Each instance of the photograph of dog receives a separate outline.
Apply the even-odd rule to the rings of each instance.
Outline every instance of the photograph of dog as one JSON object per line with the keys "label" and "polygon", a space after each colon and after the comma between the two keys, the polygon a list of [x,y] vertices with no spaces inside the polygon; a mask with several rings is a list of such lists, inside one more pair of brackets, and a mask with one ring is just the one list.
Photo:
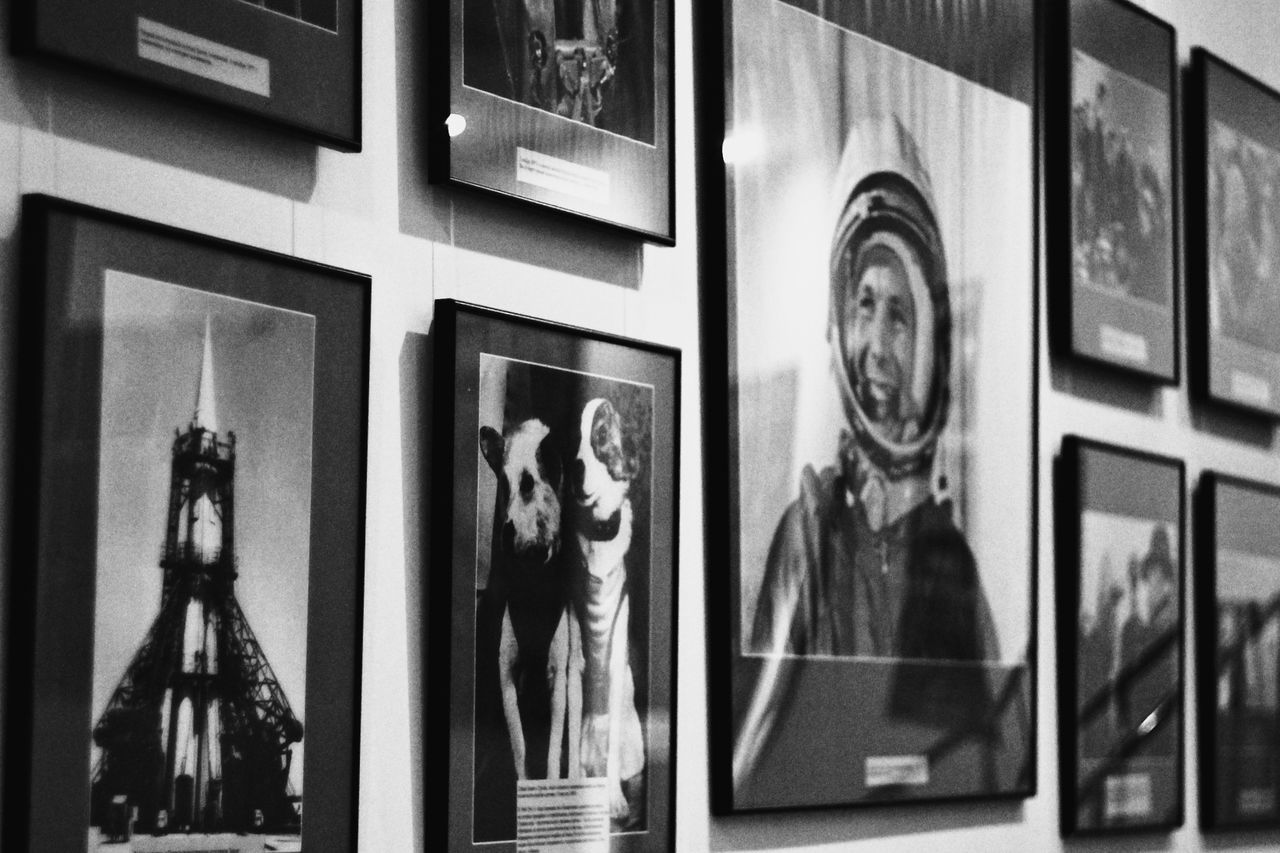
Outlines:
{"label": "photograph of dog", "polygon": [[[632,818],[632,805],[640,792],[644,762],[644,738],[636,709],[634,682],[628,655],[630,603],[627,557],[633,539],[634,517],[629,492],[640,463],[629,436],[624,437],[621,416],[608,399],[595,397],[583,407],[578,431],[577,452],[569,467],[569,497],[566,524],[570,542],[572,610],[576,618],[582,652],[581,691],[583,706],[581,734],[581,768],[585,776],[607,778],[611,818],[625,823]],[[635,788],[630,797],[624,793],[623,783]]]}
{"label": "photograph of dog", "polygon": [[605,778],[613,832],[645,830],[649,641],[650,467],[653,388],[615,379],[482,355],[479,396],[477,564],[474,807],[473,841],[514,840],[517,782],[524,779]]}
{"label": "photograph of dog", "polygon": [[[548,427],[539,419],[528,419],[502,435],[486,425],[480,429],[480,450],[497,477],[499,526],[491,565],[489,588],[502,612],[498,652],[498,674],[504,720],[508,728],[516,778],[563,778],[560,757],[567,710],[567,685],[569,654],[569,612],[564,603],[565,588],[560,539],[561,509],[559,494],[562,479],[560,459]],[[545,678],[549,708],[546,755],[535,759],[527,754],[519,697],[533,692],[541,677]],[[525,678],[530,681],[520,690],[516,685]],[[577,762],[571,757],[568,768],[571,772]],[[571,756],[576,752],[576,743],[570,742]]]}

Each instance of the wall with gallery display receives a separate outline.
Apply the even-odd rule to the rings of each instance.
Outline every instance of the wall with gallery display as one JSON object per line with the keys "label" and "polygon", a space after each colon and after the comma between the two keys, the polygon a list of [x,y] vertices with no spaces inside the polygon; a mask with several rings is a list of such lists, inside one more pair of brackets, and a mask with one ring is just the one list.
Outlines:
{"label": "wall with gallery display", "polygon": [[[512,45],[459,90],[511,145],[498,154],[483,147],[480,121],[452,139],[454,178],[509,192],[494,158],[507,157],[526,199],[574,198],[559,211],[439,183],[443,134],[428,133],[431,95],[461,56],[427,52],[454,15],[487,3],[363,2],[357,82],[341,49],[324,60],[338,103],[359,85],[361,120],[274,116],[347,154],[201,101],[231,80],[226,102],[252,111],[256,89],[306,85],[271,36],[216,54],[184,95],[137,89],[81,68],[0,56],[0,625],[0,662],[11,658],[9,599],[25,566],[9,559],[30,496],[13,485],[30,436],[95,453],[60,457],[53,510],[67,579],[44,637],[80,623],[77,642],[40,648],[43,661],[80,655],[84,678],[50,694],[93,710],[48,712],[49,763],[82,774],[83,803],[40,802],[47,823],[119,820],[101,779],[128,772],[111,735],[129,722],[129,688],[148,674],[146,630],[176,630],[188,646],[225,633],[236,658],[271,662],[271,735],[295,745],[266,822],[290,837],[290,811],[305,789],[315,822],[345,820],[322,802],[343,789],[315,781],[356,761],[358,850],[429,850],[433,839],[503,840],[517,811],[487,802],[484,785],[510,792],[516,768],[488,769],[480,736],[448,746],[453,714],[480,715],[464,703],[481,635],[431,642],[439,614],[493,616],[481,591],[504,577],[488,534],[518,478],[502,481],[522,427],[599,433],[598,455],[617,425],[642,423],[643,448],[619,437],[614,457],[630,479],[626,522],[643,547],[651,588],[629,592],[631,629],[662,633],[635,659],[638,772],[612,805],[617,829],[673,837],[675,850],[1062,850],[1061,785],[1074,784],[1072,826],[1087,832],[1133,818],[1158,829],[1111,842],[1127,850],[1214,848],[1206,822],[1233,827],[1275,807],[1274,780],[1234,776],[1228,762],[1213,792],[1201,783],[1197,680],[1217,635],[1253,618],[1247,606],[1209,610],[1194,596],[1212,566],[1217,596],[1239,602],[1275,591],[1260,553],[1280,546],[1239,519],[1276,503],[1240,479],[1280,486],[1280,437],[1267,412],[1266,331],[1272,305],[1160,290],[1169,267],[1194,277],[1177,242],[1124,243],[1102,202],[1074,208],[1074,245],[1033,242],[1032,114],[1012,84],[951,54],[931,64],[773,0],[737,2],[737,122],[762,134],[735,138],[735,315],[697,290],[723,284],[699,206],[722,187],[699,182],[696,151],[694,3],[682,0],[656,19],[629,3],[593,3],[604,24],[528,0],[533,30],[515,14],[453,37]],[[909,388],[919,423],[878,450],[900,471],[926,466],[942,533],[965,530],[978,568],[1024,561],[988,584],[973,649],[913,652],[910,632],[836,640],[811,623],[804,666],[770,668],[767,654],[722,666],[730,636],[756,654],[783,635],[775,541],[831,468],[840,423],[880,421],[875,389],[831,387],[831,341],[845,334],[829,295],[833,221],[857,232],[864,208],[828,210],[832,189],[911,218],[921,196],[931,205],[922,239],[946,245],[950,296],[907,283],[951,323],[949,361],[918,347],[909,356],[936,372]],[[1094,130],[1113,120],[1149,168],[1119,167],[1102,140],[1090,168],[1129,173],[1138,199],[1167,192],[1165,240],[1188,218],[1204,240],[1257,218],[1224,202],[1200,219],[1183,202],[1240,182],[1265,203],[1280,193],[1268,122],[1233,127],[1223,116],[1203,144],[1223,165],[1218,176],[1177,171],[1186,144],[1166,145],[1159,108],[1140,121],[1132,105],[1166,80],[1094,32],[1077,44],[1074,105]],[[1067,742],[1085,758],[1062,767],[1059,692],[1091,687],[1058,667],[1107,654],[1084,629],[1065,654],[1057,633],[1081,622],[1060,606],[1075,595],[1088,626],[1139,609],[1137,576],[1181,580],[1182,646],[1159,646],[1160,666],[1185,674],[1185,705],[1151,761],[1105,762],[1122,708],[1112,701]],[[1195,46],[1280,89],[1280,15],[1271,1],[1138,0],[1174,29],[1180,68]],[[195,686],[209,653],[172,661],[177,680],[154,704],[174,755],[169,789],[246,811],[232,781],[240,765],[207,757],[199,730],[222,718]],[[49,314],[48,353],[81,371],[46,399],[43,425],[19,405],[20,292],[43,281],[66,298],[67,314]],[[180,81],[208,44],[191,35],[200,24],[146,19],[130,30],[131,64]],[[991,723],[1001,747],[924,760],[935,727],[920,697],[981,718],[987,701],[1014,710]],[[41,194],[245,246],[184,240],[74,207],[48,211],[37,278],[19,264],[25,194]],[[600,332],[582,340],[480,314],[464,322],[448,355],[432,348],[437,299],[452,299]],[[360,632],[357,752],[315,742],[352,722],[324,702],[353,688],[341,632]],[[357,3],[301,2],[275,24],[348,34]],[[864,161],[888,155],[929,194],[867,184],[847,167],[853,148]],[[1055,554],[1055,487],[1074,477],[1070,550],[1081,570],[1067,582]],[[1258,233],[1221,247],[1223,275],[1266,277]],[[1040,245],[1092,283],[1061,304],[1048,299]],[[630,26],[662,35],[649,68],[608,34]],[[478,381],[441,400],[433,377],[473,355]],[[227,814],[180,814],[151,803],[134,816],[148,832],[175,820],[227,822]],[[451,588],[431,555],[473,553],[476,575]],[[1148,313],[1130,328],[1098,321],[1099,312],[1135,294]],[[710,361],[732,348],[740,374],[734,411]],[[360,468],[358,398],[367,393],[364,506],[344,473]],[[857,499],[892,518],[895,488],[860,479]],[[1133,484],[1184,478],[1187,501],[1155,500]],[[1273,849],[1280,830],[1230,835],[1233,850]],[[352,605],[349,551],[359,548],[363,520],[363,601]],[[483,452],[471,433],[486,420],[513,433]],[[906,682],[874,661],[898,656],[921,659]],[[612,530],[615,515],[580,523],[591,543]],[[1242,703],[1275,702],[1241,671]],[[533,150],[559,138],[586,166]],[[1209,59],[1209,94],[1239,86]],[[234,458],[235,552],[221,510],[230,492]],[[1018,284],[1040,269],[1039,316]],[[169,577],[202,579],[175,599],[161,598]],[[1124,486],[1096,492],[1098,471],[1125,471]],[[498,727],[504,724],[501,698],[474,695]],[[982,663],[986,694],[953,672]],[[1205,471],[1215,472],[1212,499],[1190,500]],[[1063,469],[1053,467],[1067,435],[1082,437]],[[620,212],[601,203],[610,190],[636,194]],[[475,515],[461,536],[432,522]],[[438,443],[459,446],[443,482]],[[622,173],[605,174],[603,156],[629,157]],[[1209,551],[1197,513],[1218,519]],[[669,567],[678,567],[678,596],[662,592]],[[731,491],[741,527],[725,536]],[[450,754],[473,769],[449,774],[440,763]],[[141,628],[100,618],[135,611]],[[839,122],[871,128],[851,144]],[[305,568],[338,565],[319,585]],[[959,84],[936,66],[968,67]],[[616,335],[659,345],[630,350]],[[111,522],[83,528],[81,511]],[[427,663],[457,659],[449,676]]]}

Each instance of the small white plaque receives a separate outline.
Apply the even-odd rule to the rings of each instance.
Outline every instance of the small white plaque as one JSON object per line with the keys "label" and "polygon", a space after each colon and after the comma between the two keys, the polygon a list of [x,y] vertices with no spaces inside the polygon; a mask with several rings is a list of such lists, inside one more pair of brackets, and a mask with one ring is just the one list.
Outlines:
{"label": "small white plaque", "polygon": [[137,48],[139,57],[265,97],[270,97],[270,64],[268,60],[168,26],[139,16],[137,26]]}
{"label": "small white plaque", "polygon": [[1150,816],[1153,810],[1153,788],[1151,776],[1145,773],[1132,773],[1107,776],[1104,782],[1104,814],[1107,819],[1142,818]]}
{"label": "small white plaque", "polygon": [[607,203],[610,199],[610,176],[606,172],[517,146],[517,181],[597,203]]}
{"label": "small white plaque", "polygon": [[1148,341],[1145,337],[1139,334],[1126,331],[1107,324],[1101,324],[1099,329],[1100,339],[1100,347],[1103,353],[1118,359],[1144,365],[1148,364],[1150,358]]}
{"label": "small white plaque", "polygon": [[1232,396],[1242,401],[1265,405],[1269,404],[1271,398],[1270,383],[1265,379],[1256,375],[1233,369],[1230,376],[1230,386]]}
{"label": "small white plaque", "polygon": [[1260,788],[1243,788],[1238,795],[1238,811],[1243,815],[1259,815],[1271,813],[1276,808],[1276,790],[1270,787]]}
{"label": "small white plaque", "polygon": [[903,786],[919,786],[929,784],[929,767],[927,757],[922,755],[910,755],[906,756],[869,756],[866,760],[866,787]]}
{"label": "small white plaque", "polygon": [[583,778],[571,780],[524,780],[517,783],[517,853],[609,853],[610,813],[608,790],[605,778]]}

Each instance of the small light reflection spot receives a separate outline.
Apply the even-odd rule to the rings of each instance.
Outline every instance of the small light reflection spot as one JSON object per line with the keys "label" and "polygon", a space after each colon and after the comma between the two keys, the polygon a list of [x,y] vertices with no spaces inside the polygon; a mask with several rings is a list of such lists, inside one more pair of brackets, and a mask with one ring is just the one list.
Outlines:
{"label": "small light reflection spot", "polygon": [[736,131],[725,137],[722,146],[722,157],[724,162],[729,165],[742,164],[760,158],[763,152],[763,144],[759,134],[749,129],[744,128]]}

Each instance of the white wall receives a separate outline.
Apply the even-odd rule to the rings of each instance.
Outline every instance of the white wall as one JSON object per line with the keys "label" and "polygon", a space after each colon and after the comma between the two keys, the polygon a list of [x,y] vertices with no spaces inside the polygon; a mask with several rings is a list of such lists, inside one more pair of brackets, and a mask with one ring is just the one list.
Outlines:
{"label": "white wall", "polygon": [[[365,0],[364,154],[338,154],[166,99],[119,89],[98,78],[0,57],[0,461],[0,553],[8,554],[13,495],[8,474],[12,461],[17,215],[21,193],[42,192],[369,273],[374,277],[361,752],[360,851],[378,853],[421,849],[424,822],[439,818],[443,804],[426,796],[422,782],[423,702],[435,699],[422,677],[422,578],[431,570],[426,524],[431,400],[427,339],[434,298],[454,297],[674,345],[684,349],[679,677],[677,849],[681,851],[774,849],[840,851],[1263,849],[1280,845],[1280,833],[1203,839],[1197,828],[1198,795],[1193,772],[1187,780],[1188,827],[1171,835],[1064,845],[1058,838],[1052,571],[1049,466],[1062,434],[1071,431],[1184,457],[1192,481],[1205,466],[1280,482],[1275,432],[1190,408],[1184,387],[1154,392],[1041,358],[1039,796],[1017,803],[711,819],[708,814],[699,382],[690,20],[692,0],[676,0],[678,247],[663,249],[580,228],[539,212],[425,185],[423,129],[425,4],[419,0]],[[1140,0],[1177,28],[1184,57],[1190,44],[1200,44],[1280,88],[1280,5],[1273,0]],[[10,0],[0,0],[0,20],[8,21]],[[5,601],[6,572],[0,572],[0,601]]]}

